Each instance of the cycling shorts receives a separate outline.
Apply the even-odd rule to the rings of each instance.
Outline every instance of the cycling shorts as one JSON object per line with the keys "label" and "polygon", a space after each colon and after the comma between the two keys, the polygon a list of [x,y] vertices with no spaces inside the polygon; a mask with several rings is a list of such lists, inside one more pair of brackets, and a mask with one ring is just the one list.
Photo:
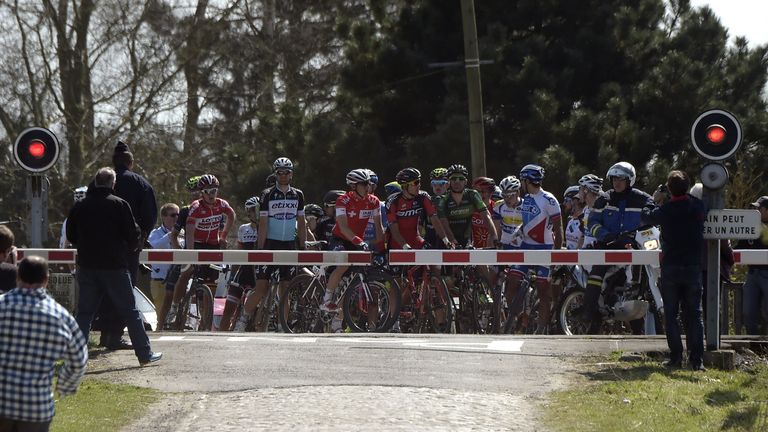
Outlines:
{"label": "cycling shorts", "polygon": [[[296,266],[286,265],[261,265],[256,267],[256,280],[269,280],[272,274],[278,269],[281,281],[287,281],[294,277],[296,273]],[[289,241],[282,241],[270,239],[269,238],[265,240],[264,250],[296,250],[296,244],[295,240]]]}
{"label": "cycling shorts", "polygon": [[[528,273],[529,269],[534,269],[538,279],[550,280],[550,266],[533,265],[535,266],[527,265],[514,265],[509,267],[514,275],[515,274],[522,278]],[[530,244],[523,242],[521,246],[515,249],[524,250],[549,250],[553,249],[553,245],[546,245]]]}

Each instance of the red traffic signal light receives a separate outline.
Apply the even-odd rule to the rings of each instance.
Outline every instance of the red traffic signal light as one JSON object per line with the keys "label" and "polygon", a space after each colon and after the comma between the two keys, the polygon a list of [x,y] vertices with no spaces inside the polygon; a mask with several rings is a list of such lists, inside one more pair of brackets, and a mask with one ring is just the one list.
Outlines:
{"label": "red traffic signal light", "polygon": [[24,130],[15,141],[14,146],[14,157],[18,164],[25,170],[29,172],[36,173],[43,172],[51,168],[57,162],[59,155],[59,142],[55,135],[47,129],[35,127]]}
{"label": "red traffic signal light", "polygon": [[711,125],[707,130],[706,136],[708,141],[713,144],[718,145],[724,141],[726,137],[726,132],[724,128],[720,125]]}
{"label": "red traffic signal light", "polygon": [[715,109],[704,112],[695,120],[691,129],[691,139],[695,150],[702,156],[711,161],[719,161],[724,160],[732,156],[740,146],[742,139],[742,132],[741,127],[737,119],[730,112]]}

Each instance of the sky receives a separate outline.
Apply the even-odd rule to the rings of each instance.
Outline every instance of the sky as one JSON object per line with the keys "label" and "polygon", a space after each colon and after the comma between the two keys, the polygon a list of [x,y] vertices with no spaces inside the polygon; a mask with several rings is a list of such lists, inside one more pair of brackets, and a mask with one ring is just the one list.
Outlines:
{"label": "sky", "polygon": [[768,0],[691,0],[691,6],[696,7],[707,5],[711,8],[720,19],[721,23],[728,29],[731,40],[737,36],[743,36],[747,38],[750,49],[760,44],[764,44],[768,42],[768,26],[766,26],[766,19],[768,16]]}

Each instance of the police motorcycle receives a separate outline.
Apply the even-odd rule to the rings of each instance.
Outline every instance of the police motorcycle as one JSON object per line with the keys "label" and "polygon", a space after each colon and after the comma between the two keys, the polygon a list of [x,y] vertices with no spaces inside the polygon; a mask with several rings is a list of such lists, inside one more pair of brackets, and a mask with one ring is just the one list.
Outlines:
{"label": "police motorcycle", "polygon": [[[608,334],[643,333],[647,335],[663,333],[663,301],[661,296],[659,283],[661,266],[657,263],[641,265],[612,265],[605,275],[598,305],[602,320],[601,333]],[[573,266],[571,279],[577,282],[564,290],[557,314],[559,324],[563,333],[567,335],[578,335],[587,333],[590,324],[582,319],[588,273],[580,266]],[[622,242],[635,250],[660,250],[660,230],[654,226],[646,226],[620,234],[614,242]]]}

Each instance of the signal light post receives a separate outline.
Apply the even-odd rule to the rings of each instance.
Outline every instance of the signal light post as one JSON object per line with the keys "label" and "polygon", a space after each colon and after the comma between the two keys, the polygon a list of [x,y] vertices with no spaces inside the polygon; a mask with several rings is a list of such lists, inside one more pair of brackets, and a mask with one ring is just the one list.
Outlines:
{"label": "signal light post", "polygon": [[[710,212],[705,227],[704,237],[707,241],[706,310],[707,314],[706,331],[706,351],[716,351],[720,349],[720,330],[719,326],[720,308],[720,236],[712,233],[711,227],[707,227],[710,218],[715,219],[717,214],[724,212],[734,212],[734,210],[723,210],[725,202],[724,188],[729,178],[727,169],[722,162],[736,153],[742,141],[742,131],[738,120],[729,112],[717,109],[704,112],[695,120],[691,129],[691,138],[694,148],[708,163],[703,166],[700,175],[704,190],[704,198]],[[749,238],[741,235],[730,235],[726,238]]]}
{"label": "signal light post", "polygon": [[30,244],[32,248],[41,248],[43,241],[47,240],[47,203],[49,183],[45,174],[58,160],[60,149],[58,138],[49,130],[44,128],[34,127],[23,131],[15,141],[13,151],[15,160],[21,168],[30,173],[26,180],[26,192],[29,214],[26,225]]}

